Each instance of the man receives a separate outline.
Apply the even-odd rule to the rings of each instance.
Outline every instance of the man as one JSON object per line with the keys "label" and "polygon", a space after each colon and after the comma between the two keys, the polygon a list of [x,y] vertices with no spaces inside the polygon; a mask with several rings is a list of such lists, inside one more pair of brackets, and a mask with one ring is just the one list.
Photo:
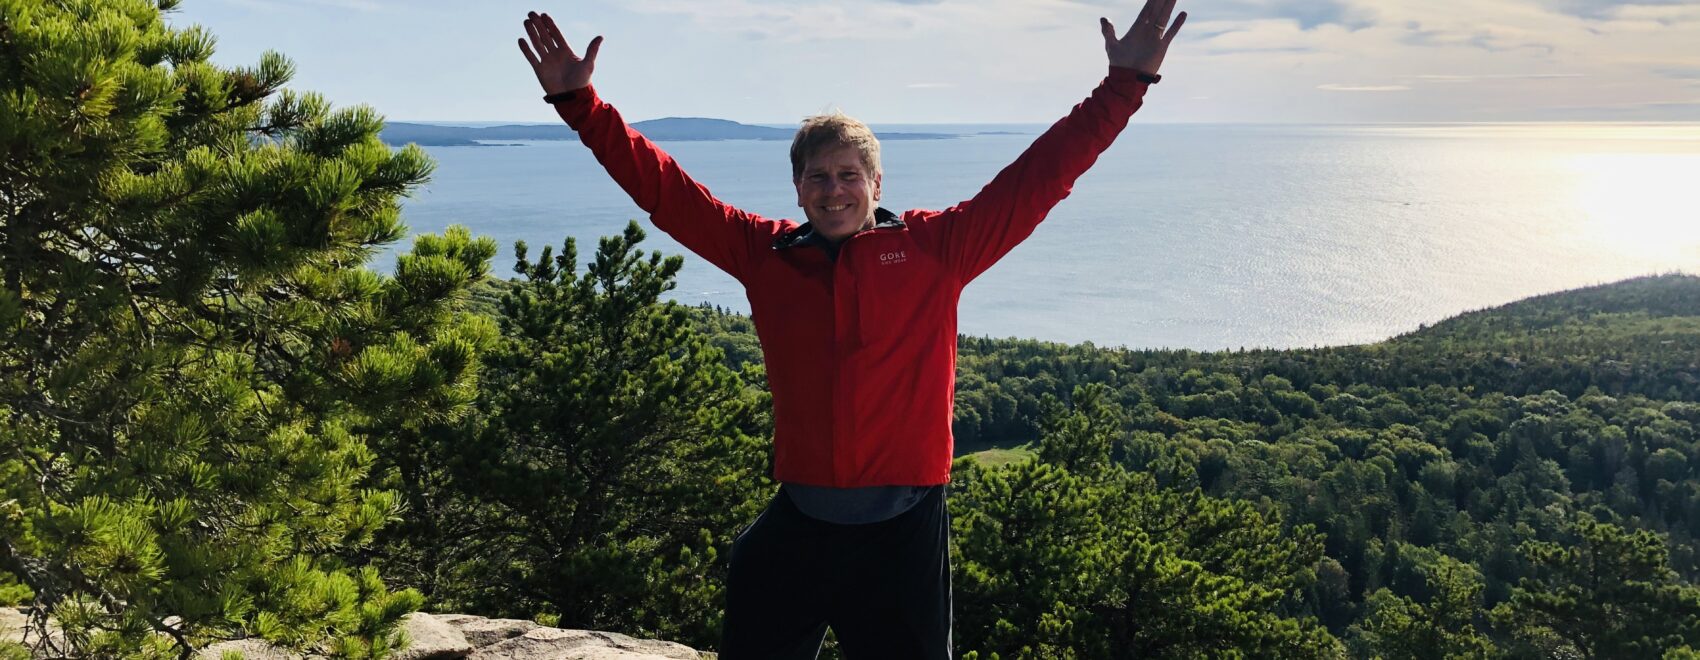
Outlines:
{"label": "man", "polygon": [[519,44],[551,103],[608,171],[659,228],[745,285],[768,372],[775,412],[775,478],[783,485],[763,514],[737,538],[732,548],[721,658],[814,658],[830,625],[849,658],[950,658],[951,595],[945,491],[951,459],[957,300],[963,287],[1025,238],[1123,128],[1139,106],[1186,14],[1169,23],[1176,0],[1148,0],[1128,34],[1118,38],[1110,21],[1100,19],[1110,71],[1094,91],[973,198],[943,211],[912,210],[899,215],[879,207],[882,174],[877,140],[864,124],[839,114],[806,119],[791,149],[793,183],[807,223],[764,218],[724,204],[687,176],[670,157],[627,125],[590,85],[601,36],[579,58],[547,14],[530,13]]}

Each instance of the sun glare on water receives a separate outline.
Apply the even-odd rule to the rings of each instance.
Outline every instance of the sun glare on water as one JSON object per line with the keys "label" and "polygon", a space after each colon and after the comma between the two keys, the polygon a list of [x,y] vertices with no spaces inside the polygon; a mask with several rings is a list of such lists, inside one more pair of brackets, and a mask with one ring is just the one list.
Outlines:
{"label": "sun glare on water", "polygon": [[1577,177],[1576,200],[1585,217],[1583,231],[1601,247],[1629,255],[1661,261],[1686,269],[1700,268],[1700,153],[1611,153],[1579,155],[1572,161]]}

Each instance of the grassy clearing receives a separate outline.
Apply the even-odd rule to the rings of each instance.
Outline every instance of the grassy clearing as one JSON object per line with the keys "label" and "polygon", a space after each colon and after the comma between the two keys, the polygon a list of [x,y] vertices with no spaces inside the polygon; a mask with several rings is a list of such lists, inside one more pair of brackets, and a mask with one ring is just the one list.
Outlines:
{"label": "grassy clearing", "polygon": [[1014,448],[994,448],[968,454],[972,458],[985,467],[998,467],[1003,465],[1028,459],[1037,456],[1035,452],[1028,449],[1026,445]]}

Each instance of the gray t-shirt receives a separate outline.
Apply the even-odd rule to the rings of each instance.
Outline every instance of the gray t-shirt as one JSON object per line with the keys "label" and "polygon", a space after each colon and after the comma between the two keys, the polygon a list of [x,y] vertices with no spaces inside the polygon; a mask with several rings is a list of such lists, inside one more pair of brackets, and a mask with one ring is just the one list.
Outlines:
{"label": "gray t-shirt", "polygon": [[925,486],[878,486],[851,488],[838,488],[789,483],[782,483],[781,489],[801,512],[815,519],[836,524],[863,524],[879,522],[894,518],[906,512],[936,488],[943,488],[943,485]]}

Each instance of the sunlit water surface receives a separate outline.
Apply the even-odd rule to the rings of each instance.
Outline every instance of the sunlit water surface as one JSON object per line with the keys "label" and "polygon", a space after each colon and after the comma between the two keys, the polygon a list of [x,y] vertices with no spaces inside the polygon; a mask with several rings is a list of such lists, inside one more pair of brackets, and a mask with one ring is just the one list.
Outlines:
{"label": "sunlit water surface", "polygon": [[[1029,239],[967,289],[962,298],[960,328],[965,334],[1146,347],[1301,347],[1374,342],[1453,315],[1542,293],[1659,272],[1700,270],[1700,125],[1598,124],[1295,126],[1141,124],[1136,120]],[[532,142],[522,146],[431,148],[437,174],[405,204],[404,217],[415,232],[436,232],[457,223],[500,242],[497,274],[511,276],[513,241],[523,238],[536,250],[572,235],[588,257],[598,237],[619,232],[628,219],[645,217],[577,142]],[[1043,126],[876,126],[876,129],[973,134],[955,140],[887,141],[884,145],[884,205],[893,209],[946,207],[970,196],[1027,146]],[[728,203],[771,217],[797,217],[785,142],[663,142],[688,171]],[[702,260],[688,255],[674,298],[748,311],[740,285]],[[682,248],[645,222],[648,248],[683,254]],[[393,251],[375,265],[388,270]]]}

